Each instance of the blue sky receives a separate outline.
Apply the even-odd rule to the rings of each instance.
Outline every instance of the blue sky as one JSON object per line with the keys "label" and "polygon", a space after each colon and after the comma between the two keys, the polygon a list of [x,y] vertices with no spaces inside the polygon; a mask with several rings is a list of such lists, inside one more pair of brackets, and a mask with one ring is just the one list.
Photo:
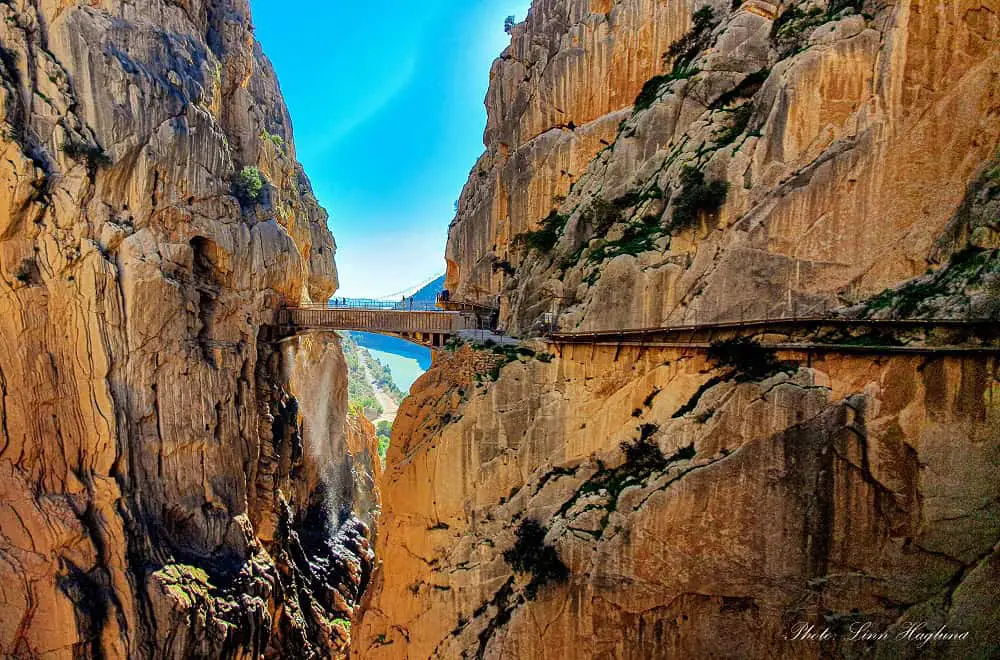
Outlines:
{"label": "blue sky", "polygon": [[389,294],[444,270],[444,246],[454,204],[475,161],[483,151],[482,134],[486,118],[483,104],[492,62],[510,42],[502,27],[508,14],[523,20],[531,0],[383,0],[375,5],[327,0],[251,0],[257,36],[275,67],[293,120],[297,151],[319,199],[331,215],[330,225],[338,244],[337,260],[341,278],[340,296],[377,296]]}

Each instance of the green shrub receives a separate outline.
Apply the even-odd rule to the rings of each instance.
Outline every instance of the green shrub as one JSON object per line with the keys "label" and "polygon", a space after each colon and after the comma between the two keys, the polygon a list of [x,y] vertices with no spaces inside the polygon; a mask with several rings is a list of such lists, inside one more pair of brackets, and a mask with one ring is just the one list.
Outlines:
{"label": "green shrub", "polygon": [[535,251],[546,253],[553,249],[568,219],[564,216],[560,215],[557,210],[553,210],[548,216],[541,221],[541,226],[538,230],[521,233],[514,237],[513,242],[517,244],[522,244]]}
{"label": "green shrub", "polygon": [[758,92],[766,81],[770,74],[770,69],[762,69],[748,75],[734,88],[720,95],[711,106],[714,109],[720,109],[729,105],[738,99],[751,98]]}
{"label": "green shrub", "polygon": [[682,228],[694,226],[700,219],[703,214],[713,214],[718,212],[722,207],[726,199],[728,191],[728,184],[723,181],[706,181],[704,173],[694,167],[686,166],[681,174],[680,181],[682,188],[674,204],[672,223],[672,228]]}
{"label": "green shrub", "polygon": [[516,532],[516,540],[513,546],[502,554],[505,560],[515,572],[532,574],[532,578],[525,590],[525,594],[530,601],[536,597],[539,588],[550,582],[562,582],[568,579],[569,570],[559,558],[555,548],[545,543],[546,528],[536,521],[527,518],[520,525]]}
{"label": "green shrub", "polygon": [[622,220],[621,210],[614,202],[610,202],[601,198],[595,198],[584,215],[587,222],[593,227],[594,236],[603,236],[615,224]]}
{"label": "green shrub", "polygon": [[731,111],[730,121],[729,125],[721,130],[715,139],[716,144],[721,147],[728,145],[732,143],[746,131],[753,114],[754,108],[752,102],[747,102],[737,107]]}
{"label": "green shrub", "polygon": [[284,153],[284,140],[280,135],[272,134],[266,129],[262,129],[261,139],[272,143],[280,152]]}
{"label": "green shrub", "polygon": [[634,111],[644,110],[650,107],[656,100],[663,85],[674,79],[668,74],[661,74],[647,80],[634,102]]}
{"label": "green shrub", "polygon": [[713,342],[708,351],[708,358],[719,367],[731,367],[735,369],[742,380],[757,380],[765,378],[781,370],[783,366],[776,358],[774,350],[764,347],[752,338],[746,337],[736,338]]}
{"label": "green shrub", "polygon": [[351,629],[351,621],[347,619],[343,618],[335,618],[332,622],[333,625],[338,626],[344,628],[348,633]]}
{"label": "green shrub", "polygon": [[657,216],[648,216],[639,221],[633,222],[627,225],[621,238],[615,241],[610,241],[595,248],[587,257],[588,262],[597,263],[623,254],[638,255],[655,249],[655,241],[667,232],[661,225]]}
{"label": "green shrub", "polygon": [[706,5],[692,15],[692,28],[683,36],[672,44],[664,55],[664,60],[673,60],[673,72],[686,67],[698,54],[702,50],[708,46],[708,40],[713,29],[720,22],[715,18],[713,8]]}
{"label": "green shrub", "polygon": [[663,86],[676,80],[690,79],[701,71],[694,66],[678,66],[670,73],[657,75],[647,80],[642,89],[636,98],[633,104],[633,114],[641,110],[647,109],[656,101]]}
{"label": "green shrub", "polygon": [[74,160],[86,162],[90,166],[95,168],[97,167],[110,165],[112,162],[102,148],[87,141],[70,136],[62,146],[62,151],[70,158]]}
{"label": "green shrub", "polygon": [[799,6],[794,5],[785,10],[775,21],[772,26],[771,37],[778,51],[780,59],[794,54],[804,48],[807,39],[812,30],[821,25],[835,19],[839,13],[849,8],[860,12],[864,5],[864,0],[831,0],[826,11],[818,7],[813,7],[804,12]]}
{"label": "green shrub", "polygon": [[255,203],[259,200],[264,188],[266,179],[256,166],[245,166],[235,177],[233,183],[233,193],[242,204],[246,205],[250,205]]}
{"label": "green shrub", "polygon": [[378,454],[383,463],[385,462],[387,451],[391,442],[391,435],[392,423],[386,420],[380,420],[376,426],[376,432],[378,440]]}

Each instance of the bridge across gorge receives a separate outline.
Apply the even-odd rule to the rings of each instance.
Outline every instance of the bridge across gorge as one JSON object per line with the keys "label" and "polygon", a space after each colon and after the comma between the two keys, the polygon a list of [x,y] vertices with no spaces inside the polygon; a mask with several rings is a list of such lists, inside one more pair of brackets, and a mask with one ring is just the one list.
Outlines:
{"label": "bridge across gorge", "polygon": [[462,331],[482,329],[494,324],[495,310],[467,303],[442,301],[432,302],[410,300],[392,301],[365,299],[335,298],[326,304],[306,304],[284,307],[276,313],[272,328],[280,338],[310,331],[356,331],[392,335],[432,348],[442,348],[449,338]]}

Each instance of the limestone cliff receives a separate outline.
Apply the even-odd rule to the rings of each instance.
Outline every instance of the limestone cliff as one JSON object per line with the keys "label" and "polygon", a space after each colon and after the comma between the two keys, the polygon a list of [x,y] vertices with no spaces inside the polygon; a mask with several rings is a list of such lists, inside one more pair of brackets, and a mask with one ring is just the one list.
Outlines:
{"label": "limestone cliff", "polygon": [[[1000,575],[1000,477],[996,360],[976,358],[831,356],[808,363],[798,355],[778,355],[786,363],[772,373],[743,375],[683,349],[570,346],[553,360],[524,357],[505,366],[494,384],[484,370],[478,385],[466,354],[442,361],[418,382],[393,431],[377,554],[382,560],[352,653],[361,658],[660,658],[861,657],[993,657],[1000,606],[994,586]],[[868,622],[895,637],[910,621],[971,632],[971,640],[916,649],[916,642],[785,640],[800,621],[846,633],[854,623]],[[527,519],[544,525],[534,553],[518,547],[515,534]],[[541,550],[550,546],[567,569],[565,580]],[[513,570],[519,551],[529,556],[521,571]]]}
{"label": "limestone cliff", "polygon": [[[448,287],[458,297],[491,302],[499,295],[510,331],[529,332],[542,312],[557,312],[563,329],[636,328],[672,323],[816,313],[853,303],[948,260],[951,246],[937,245],[975,176],[1000,145],[997,74],[1000,69],[1000,3],[989,0],[947,2],[834,0],[801,2],[645,0],[610,2],[539,0],[494,68],[486,152],[469,179],[450,233]],[[980,247],[998,247],[991,234]]]}
{"label": "limestone cliff", "polygon": [[[0,228],[0,491],[0,655],[7,657],[324,657],[337,654],[348,636],[336,617],[348,617],[371,562],[364,522],[378,506],[364,477],[362,446],[373,437],[363,422],[347,435],[341,359],[336,341],[303,347],[324,365],[303,377],[293,351],[260,341],[260,330],[280,301],[322,300],[336,290],[335,245],[295,153],[290,121],[271,67],[254,38],[246,0],[44,2],[0,1]],[[297,402],[295,394],[324,392],[298,380],[325,377],[327,400]]]}
{"label": "limestone cliff", "polygon": [[[351,653],[363,658],[995,657],[1000,607],[993,586],[1000,577],[998,371],[995,355],[781,350],[754,366],[672,346],[567,345],[539,342],[521,352],[460,350],[418,381],[394,428],[384,482],[378,568]],[[833,0],[827,1],[537,0],[492,71],[485,153],[471,174],[448,238],[448,287],[456,299],[501,302],[501,325],[514,334],[532,335],[544,313],[554,313],[561,330],[607,330],[824,313],[862,317],[997,319],[1000,306],[999,221],[1000,4],[993,0]],[[910,624],[968,632],[967,638],[928,644],[894,638]],[[832,638],[789,640],[799,623],[835,631]],[[844,634],[865,622],[886,636],[850,641]]]}

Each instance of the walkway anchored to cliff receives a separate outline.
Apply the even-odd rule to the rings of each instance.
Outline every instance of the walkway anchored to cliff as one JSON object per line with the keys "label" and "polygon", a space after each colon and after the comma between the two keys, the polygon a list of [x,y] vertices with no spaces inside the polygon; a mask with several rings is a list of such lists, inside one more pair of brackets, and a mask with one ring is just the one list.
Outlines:
{"label": "walkway anchored to cliff", "polygon": [[706,350],[719,342],[741,338],[752,338],[775,350],[811,353],[946,354],[1000,353],[1000,323],[990,319],[865,319],[830,317],[792,317],[788,318],[708,323],[654,328],[548,333],[545,339],[555,345],[601,345],[623,347],[657,347]]}
{"label": "walkway anchored to cliff", "polygon": [[[778,350],[818,353],[880,353],[951,354],[1000,352],[1000,323],[991,319],[872,319],[817,316],[716,322],[648,328],[569,332],[549,331],[544,338],[555,346],[576,344],[680,348],[703,350],[718,342],[740,338],[752,338]],[[286,307],[277,312],[273,327],[280,338],[311,331],[357,331],[393,335],[433,348],[442,348],[450,337],[471,331],[496,329],[497,310],[460,301],[423,302],[405,298],[395,302],[369,299],[335,298],[327,304],[307,304]]]}

